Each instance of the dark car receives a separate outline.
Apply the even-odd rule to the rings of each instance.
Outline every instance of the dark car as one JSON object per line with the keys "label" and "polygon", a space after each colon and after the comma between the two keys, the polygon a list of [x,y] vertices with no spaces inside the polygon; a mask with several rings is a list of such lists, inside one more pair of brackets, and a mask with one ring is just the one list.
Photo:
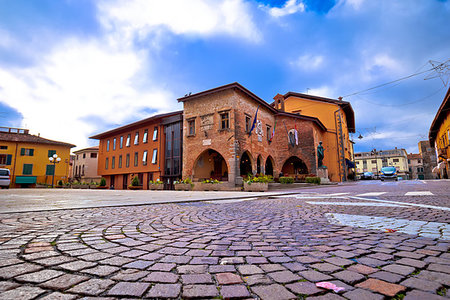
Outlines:
{"label": "dark car", "polygon": [[396,168],[391,166],[387,166],[389,167],[385,167],[381,168],[381,177],[380,175],[381,181],[388,180],[393,180],[398,181],[397,172]]}
{"label": "dark car", "polygon": [[374,179],[374,174],[371,172],[365,172],[360,176],[361,180],[369,180]]}

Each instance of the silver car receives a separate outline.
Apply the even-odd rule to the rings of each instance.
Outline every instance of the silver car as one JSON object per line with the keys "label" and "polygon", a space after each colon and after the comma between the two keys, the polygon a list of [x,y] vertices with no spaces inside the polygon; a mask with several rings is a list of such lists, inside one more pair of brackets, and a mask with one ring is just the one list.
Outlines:
{"label": "silver car", "polygon": [[10,169],[0,168],[0,187],[8,189],[10,185]]}

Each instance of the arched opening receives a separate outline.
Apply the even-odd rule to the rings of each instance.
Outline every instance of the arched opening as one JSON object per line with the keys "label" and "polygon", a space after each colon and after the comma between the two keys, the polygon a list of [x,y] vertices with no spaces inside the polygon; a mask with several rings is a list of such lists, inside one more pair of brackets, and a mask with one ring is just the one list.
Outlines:
{"label": "arched opening", "polygon": [[257,174],[261,174],[263,173],[262,170],[263,172],[262,167],[262,158],[260,154],[257,159]]}
{"label": "arched opening", "polygon": [[265,165],[265,175],[269,175],[274,176],[273,171],[273,159],[270,155],[269,157],[267,157]]}
{"label": "arched opening", "polygon": [[200,181],[211,178],[216,179],[222,181],[228,181],[228,168],[225,160],[221,154],[214,150],[208,149],[201,153],[197,159],[193,170],[193,174],[194,180],[198,180]]}
{"label": "arched opening", "polygon": [[252,165],[250,156],[247,151],[242,154],[240,162],[240,176],[246,177],[249,174],[253,175],[252,170]]}
{"label": "arched opening", "polygon": [[304,174],[308,174],[308,169],[305,163],[299,158],[295,156],[291,156],[288,160],[287,159],[282,168],[282,170],[283,176],[287,176],[296,177],[295,175]]}

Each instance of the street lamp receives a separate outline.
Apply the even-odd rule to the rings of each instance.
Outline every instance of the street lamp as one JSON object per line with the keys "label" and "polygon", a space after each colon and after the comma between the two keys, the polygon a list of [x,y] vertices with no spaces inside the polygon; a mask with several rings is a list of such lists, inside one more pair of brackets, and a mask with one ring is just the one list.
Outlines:
{"label": "street lamp", "polygon": [[52,154],[54,155],[50,157],[49,158],[50,163],[53,163],[54,167],[53,169],[52,184],[52,189],[54,186],[54,179],[56,168],[56,164],[60,162],[61,160],[61,158],[55,153],[56,154]]}
{"label": "street lamp", "polygon": [[375,149],[374,148],[371,152],[371,154],[375,156],[376,164],[376,173],[377,179],[379,178],[378,163],[377,155],[379,154],[382,155],[382,150],[378,151]]}

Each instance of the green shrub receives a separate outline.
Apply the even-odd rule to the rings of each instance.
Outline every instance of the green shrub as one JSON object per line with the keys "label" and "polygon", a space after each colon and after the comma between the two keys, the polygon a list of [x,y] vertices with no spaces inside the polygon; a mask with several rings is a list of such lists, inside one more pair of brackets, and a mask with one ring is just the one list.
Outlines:
{"label": "green shrub", "polygon": [[292,177],[280,177],[279,180],[280,183],[285,184],[293,184],[294,182],[294,178]]}
{"label": "green shrub", "polygon": [[148,182],[150,183],[148,184],[163,184],[163,182],[158,179],[159,180],[153,181],[152,180]]}
{"label": "green shrub", "polygon": [[192,182],[190,178],[189,177],[183,180],[177,180],[173,182],[176,184],[191,184],[192,186]]}
{"label": "green shrub", "polygon": [[100,184],[98,185],[102,186],[106,186],[106,179],[102,177],[100,181]]}
{"label": "green shrub", "polygon": [[320,177],[306,177],[306,183],[318,184],[319,185],[321,181],[320,182]]}
{"label": "green shrub", "polygon": [[245,179],[244,181],[249,184],[254,183],[268,183],[273,181],[273,177],[270,175],[259,175],[261,176],[254,177],[250,176]]}
{"label": "green shrub", "polygon": [[79,185],[80,183],[80,182],[75,180],[75,181],[72,182],[72,185]]}
{"label": "green shrub", "polygon": [[140,185],[139,181],[138,176],[137,176],[133,177],[133,178],[131,182],[131,186],[138,186]]}
{"label": "green shrub", "polygon": [[207,179],[201,182],[203,183],[218,184],[220,183],[220,181],[216,179]]}

